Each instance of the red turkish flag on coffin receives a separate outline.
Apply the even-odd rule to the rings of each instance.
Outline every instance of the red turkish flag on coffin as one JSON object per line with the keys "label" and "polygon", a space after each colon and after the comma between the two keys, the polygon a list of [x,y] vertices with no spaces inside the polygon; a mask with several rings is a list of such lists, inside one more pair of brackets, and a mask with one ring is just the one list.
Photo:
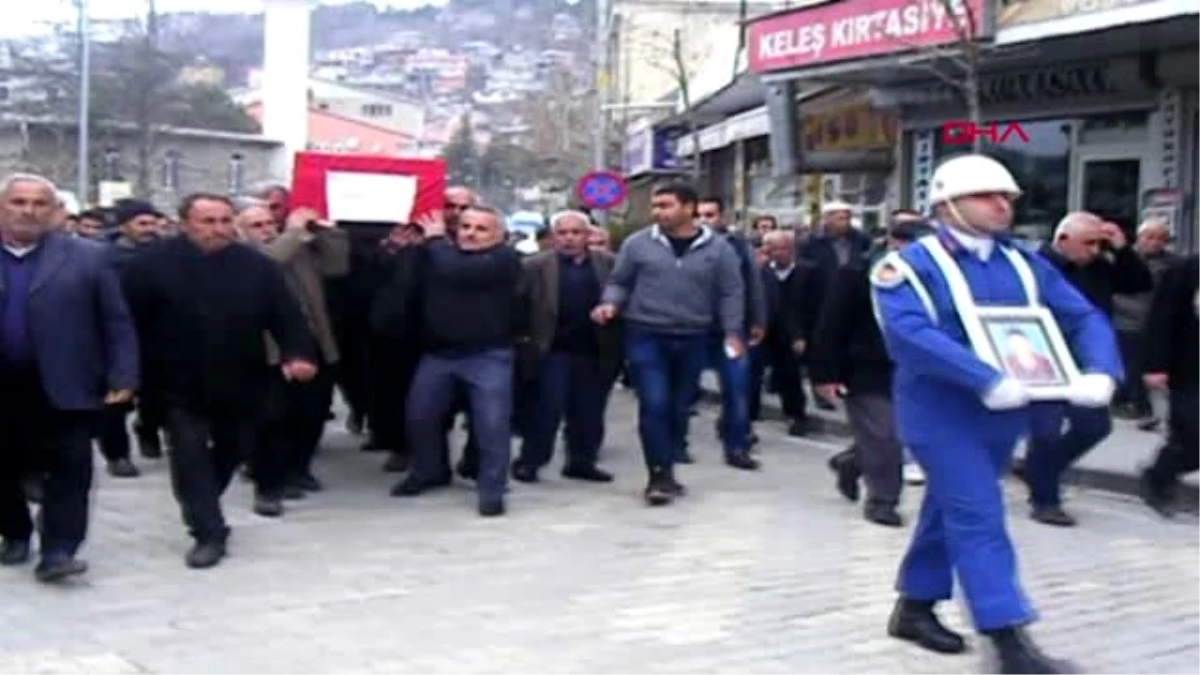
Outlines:
{"label": "red turkish flag on coffin", "polygon": [[297,152],[294,163],[291,208],[307,207],[316,210],[322,218],[339,222],[372,222],[411,223],[424,214],[443,209],[447,180],[446,161],[433,159],[413,159],[362,155]]}

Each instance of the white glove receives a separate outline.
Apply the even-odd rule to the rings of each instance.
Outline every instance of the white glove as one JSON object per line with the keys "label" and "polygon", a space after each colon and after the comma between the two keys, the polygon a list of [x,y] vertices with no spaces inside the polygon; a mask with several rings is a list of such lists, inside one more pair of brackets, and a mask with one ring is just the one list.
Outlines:
{"label": "white glove", "polygon": [[1081,376],[1068,393],[1067,398],[1069,402],[1080,407],[1097,408],[1103,408],[1109,405],[1115,392],[1116,384],[1113,378],[1108,375],[1100,373],[1089,373]]}
{"label": "white glove", "polygon": [[1019,408],[1028,404],[1029,400],[1028,394],[1023,386],[1013,378],[1005,377],[984,395],[982,401],[987,408],[994,411],[1007,410]]}

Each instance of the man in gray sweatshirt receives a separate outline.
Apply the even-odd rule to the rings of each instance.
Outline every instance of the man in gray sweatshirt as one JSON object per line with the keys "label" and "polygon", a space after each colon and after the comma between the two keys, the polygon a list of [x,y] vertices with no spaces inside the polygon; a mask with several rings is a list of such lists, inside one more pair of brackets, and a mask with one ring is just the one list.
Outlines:
{"label": "man in gray sweatshirt", "polygon": [[721,326],[725,336],[725,350],[729,358],[746,358],[746,347],[741,337],[745,315],[745,291],[737,253],[708,227],[696,223],[697,194],[689,185],[667,184],[654,190],[651,207],[656,224],[635,233],[624,242],[593,318],[602,325],[620,316],[625,324],[628,357],[639,401],[639,433],[649,473],[645,497],[650,505],[665,505],[685,491],[675,478],[673,467],[686,442],[689,407],[707,360],[707,344],[713,324]]}

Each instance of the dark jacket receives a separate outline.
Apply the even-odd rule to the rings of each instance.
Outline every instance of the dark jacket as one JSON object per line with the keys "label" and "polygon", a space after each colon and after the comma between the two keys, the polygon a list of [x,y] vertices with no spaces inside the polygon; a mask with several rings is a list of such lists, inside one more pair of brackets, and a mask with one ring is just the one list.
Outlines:
{"label": "dark jacket", "polygon": [[809,341],[820,314],[807,304],[805,299],[816,294],[815,287],[821,286],[818,269],[805,261],[798,261],[785,281],[780,281],[774,269],[768,265],[760,270],[764,292],[767,315],[767,326],[766,345],[774,350],[792,351],[792,345],[799,340]]}
{"label": "dark jacket", "polygon": [[[835,248],[835,237],[825,234],[818,234],[808,238],[798,245],[797,254],[798,260],[806,260],[818,268],[827,284],[832,283],[840,266]],[[854,263],[862,256],[868,253],[873,244],[871,237],[860,230],[852,229],[845,235],[850,243],[849,263]]]}
{"label": "dark jacket", "polygon": [[1143,373],[1166,373],[1171,391],[1197,392],[1200,378],[1200,332],[1197,315],[1200,310],[1200,291],[1197,286],[1200,275],[1200,257],[1193,254],[1163,273],[1152,301],[1145,328],[1143,362]]}
{"label": "dark jacket", "polygon": [[[29,292],[28,331],[42,385],[51,405],[58,410],[95,410],[102,407],[104,395],[109,391],[138,389],[139,383],[138,337],[105,244],[55,233],[47,235],[42,241]],[[3,275],[0,275],[0,299],[5,293]]]}
{"label": "dark jacket", "polygon": [[1153,276],[1144,261],[1130,246],[1099,256],[1086,266],[1077,265],[1060,254],[1051,245],[1047,244],[1041,248],[1042,255],[1057,267],[1075,288],[1108,316],[1112,318],[1114,303],[1113,297],[1115,293],[1130,294],[1150,291],[1153,286]]}
{"label": "dark jacket", "polygon": [[296,298],[290,293],[280,267],[263,253],[236,243],[213,253],[205,253],[183,235],[160,242],[134,259],[127,268],[125,288],[145,349],[146,386],[166,403],[205,414],[212,410],[256,406],[262,399],[270,381],[264,333],[269,334],[280,348],[282,360],[303,359],[316,362],[315,346]]}
{"label": "dark jacket", "polygon": [[[765,298],[765,292],[756,262],[753,247],[746,238],[737,232],[727,231],[721,234],[724,239],[734,250],[737,255],[744,285],[744,297],[745,317],[743,330],[748,333],[751,328],[766,328],[768,317]],[[721,332],[718,325],[717,331]]]}
{"label": "dark jacket", "polygon": [[380,267],[380,276],[386,276],[386,280],[372,299],[370,310],[370,328],[372,333],[378,337],[393,343],[396,347],[416,351],[420,348],[422,332],[422,319],[423,281],[426,258],[424,246],[414,245],[399,250],[386,257],[382,256],[372,263]]}
{"label": "dark jacket", "polygon": [[808,354],[809,374],[815,384],[843,384],[850,393],[867,393],[890,396],[893,367],[873,311],[869,279],[869,267],[864,257],[839,270],[824,305]]}
{"label": "dark jacket", "polygon": [[426,350],[436,353],[468,353],[494,348],[512,347],[516,335],[514,323],[517,289],[521,274],[520,256],[510,247],[502,245],[479,251],[461,251],[444,238],[437,238],[427,244],[422,305],[423,343]]}
{"label": "dark jacket", "polygon": [[[521,301],[527,308],[525,314],[528,318],[528,338],[534,350],[532,356],[539,358],[544,357],[550,351],[558,324],[559,294],[559,253],[552,251],[545,251],[524,259]],[[605,326],[595,326],[595,333],[598,350],[597,355],[607,367],[615,371],[621,360],[621,335],[616,321]],[[601,290],[606,284],[616,258],[611,253],[591,251],[588,255]]]}

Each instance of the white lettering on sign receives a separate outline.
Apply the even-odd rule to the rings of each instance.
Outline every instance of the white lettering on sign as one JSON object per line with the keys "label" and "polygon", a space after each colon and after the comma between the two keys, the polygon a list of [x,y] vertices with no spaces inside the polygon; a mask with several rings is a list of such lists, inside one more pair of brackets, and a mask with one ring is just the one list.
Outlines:
{"label": "white lettering on sign", "polygon": [[[792,65],[850,58],[952,41],[963,31],[979,31],[981,16],[973,16],[975,25],[970,27],[966,20],[969,16],[966,0],[917,0],[910,2],[884,0],[866,3],[856,11],[850,3],[836,3],[822,6],[822,10],[804,12],[804,20],[797,18],[774,30],[768,28],[757,36],[754,54],[758,63],[770,69],[785,62]],[[1065,2],[1094,2],[1103,0],[1061,0]]]}

